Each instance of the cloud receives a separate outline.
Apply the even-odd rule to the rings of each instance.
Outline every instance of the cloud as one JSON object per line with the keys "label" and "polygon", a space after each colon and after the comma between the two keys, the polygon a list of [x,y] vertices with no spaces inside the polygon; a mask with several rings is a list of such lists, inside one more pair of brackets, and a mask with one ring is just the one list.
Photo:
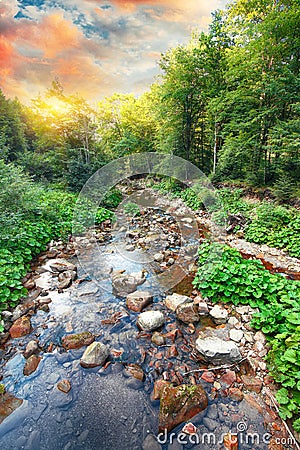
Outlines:
{"label": "cloud", "polygon": [[225,0],[185,0],[140,0],[131,1],[119,0],[111,0],[101,6],[99,0],[32,0],[31,6],[21,0],[4,0],[0,7],[0,55],[1,59],[0,80],[4,93],[9,96],[18,95],[22,101],[28,100],[49,87],[53,79],[58,76],[67,93],[78,93],[91,100],[96,100],[115,91],[124,92],[134,91],[139,92],[144,90],[158,71],[157,62],[161,53],[171,46],[187,41],[190,29],[196,26],[205,28],[209,21],[210,11],[223,5]]}

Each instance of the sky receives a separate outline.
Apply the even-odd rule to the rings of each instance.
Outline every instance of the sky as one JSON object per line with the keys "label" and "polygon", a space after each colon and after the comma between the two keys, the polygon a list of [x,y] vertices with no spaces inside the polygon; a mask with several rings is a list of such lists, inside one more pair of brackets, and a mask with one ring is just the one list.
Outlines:
{"label": "sky", "polygon": [[211,17],[211,12],[224,7],[227,0],[35,0],[0,0],[0,87],[6,97],[18,97],[23,103],[29,103],[30,99],[44,93],[54,79],[59,79],[67,95],[78,94],[91,102],[95,102],[116,92],[141,94],[152,83],[159,71],[158,62],[161,54],[171,47],[187,42],[192,29],[207,30]]}

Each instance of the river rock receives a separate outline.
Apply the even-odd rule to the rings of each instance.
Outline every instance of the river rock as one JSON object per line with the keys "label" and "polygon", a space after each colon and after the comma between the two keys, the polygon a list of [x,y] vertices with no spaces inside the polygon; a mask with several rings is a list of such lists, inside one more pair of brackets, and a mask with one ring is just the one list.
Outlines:
{"label": "river rock", "polygon": [[164,254],[162,253],[156,253],[153,258],[155,259],[153,260],[160,263],[163,262],[164,258]]}
{"label": "river rock", "polygon": [[125,297],[129,294],[135,292],[138,286],[143,284],[146,279],[146,270],[142,270],[136,273],[130,274],[126,274],[122,271],[118,271],[114,273],[110,276],[112,277],[112,282],[113,294],[117,296]]}
{"label": "river rock", "polygon": [[10,393],[8,392],[4,392],[4,393],[0,395],[0,422],[1,424],[6,417],[7,417],[17,409],[23,402],[23,400],[15,397]]}
{"label": "river rock", "polygon": [[45,269],[49,270],[53,272],[75,271],[77,270],[76,266],[73,264],[64,259],[57,259],[49,261],[45,266]]}
{"label": "river rock", "polygon": [[58,288],[61,289],[65,289],[69,287],[71,285],[72,281],[76,279],[76,275],[77,275],[76,271],[66,270],[66,271],[59,273],[58,278],[59,283]]}
{"label": "river rock", "polygon": [[9,331],[12,338],[18,338],[26,335],[30,333],[31,331],[31,323],[29,318],[25,316],[22,316],[15,321],[11,327]]}
{"label": "river rock", "polygon": [[145,375],[141,366],[137,364],[127,364],[127,365],[125,368],[125,375],[134,377],[136,379],[140,381],[143,381],[145,377]]}
{"label": "river rock", "polygon": [[132,293],[131,293],[127,296],[126,303],[127,308],[135,312],[140,312],[153,301],[153,297],[151,293],[147,291],[136,291]]}
{"label": "river rock", "polygon": [[164,325],[165,321],[165,318],[162,312],[158,311],[148,311],[141,313],[138,317],[137,323],[138,327],[145,331],[152,331]]}
{"label": "river rock", "polygon": [[167,386],[163,389],[160,400],[159,423],[159,432],[163,432],[166,430],[169,432],[178,425],[188,420],[206,408],[208,404],[208,400],[207,395],[202,386],[200,385],[194,386],[182,385],[177,387]]}
{"label": "river rock", "polygon": [[109,355],[109,351],[107,347],[103,344],[100,342],[94,342],[88,346],[85,351],[80,361],[80,365],[85,368],[91,368],[103,365],[107,359]]}
{"label": "river rock", "polygon": [[231,329],[229,333],[230,339],[236,342],[240,342],[244,336],[244,334],[242,330],[236,329]]}
{"label": "river rock", "polygon": [[40,350],[37,342],[33,340],[32,340],[30,341],[29,341],[23,354],[26,359],[27,359],[34,354],[40,353],[39,352]]}
{"label": "river rock", "polygon": [[32,374],[37,368],[42,358],[36,355],[31,355],[26,361],[23,371],[23,375],[28,376]]}
{"label": "river rock", "polygon": [[241,378],[245,388],[250,391],[257,392],[255,393],[260,393],[260,392],[262,388],[263,382],[257,378],[246,375],[242,375]]}
{"label": "river rock", "polygon": [[160,379],[155,381],[152,393],[151,394],[151,400],[158,400],[161,398],[163,391],[166,388],[164,387],[170,386],[170,382]]}
{"label": "river rock", "polygon": [[189,303],[183,303],[178,306],[176,310],[176,315],[178,319],[187,324],[197,322],[201,319],[199,315],[197,306],[192,302],[187,302]]}
{"label": "river rock", "polygon": [[156,345],[159,346],[165,345],[166,341],[165,337],[160,333],[158,332],[154,332],[151,338],[151,342]]}
{"label": "river rock", "polygon": [[82,347],[83,346],[90,345],[94,340],[95,339],[91,332],[82,332],[80,333],[67,335],[62,338],[62,345],[66,350],[73,349],[77,349]]}
{"label": "river rock", "polygon": [[219,306],[220,305],[215,305],[210,312],[210,315],[215,323],[218,324],[222,324],[227,322],[228,318],[228,313],[226,309]]}
{"label": "river rock", "polygon": [[182,304],[187,303],[193,302],[193,301],[190,297],[183,295],[182,295],[176,293],[171,294],[173,295],[169,295],[165,298],[164,303],[167,308],[174,312],[175,312],[178,306]]}
{"label": "river rock", "polygon": [[71,389],[71,385],[69,380],[65,379],[63,380],[62,380],[57,383],[57,387],[60,391],[64,393],[68,393]]}
{"label": "river rock", "polygon": [[217,337],[212,337],[200,338],[200,337],[195,341],[196,350],[203,356],[205,360],[214,364],[228,364],[235,363],[241,360],[241,355],[239,350],[235,343],[231,341],[225,341]]}

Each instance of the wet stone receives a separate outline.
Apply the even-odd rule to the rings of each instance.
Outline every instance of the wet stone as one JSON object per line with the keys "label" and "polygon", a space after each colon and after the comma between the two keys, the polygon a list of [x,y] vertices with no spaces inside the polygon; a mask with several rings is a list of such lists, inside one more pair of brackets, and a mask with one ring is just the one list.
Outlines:
{"label": "wet stone", "polygon": [[214,431],[215,429],[219,427],[219,422],[218,422],[215,420],[208,417],[206,417],[203,419],[203,423],[209,431]]}
{"label": "wet stone", "polygon": [[26,359],[28,359],[31,355],[39,353],[40,350],[37,342],[33,340],[29,341],[23,354]]}
{"label": "wet stone", "polygon": [[193,300],[189,297],[187,296],[174,293],[175,294],[169,295],[167,296],[164,301],[165,306],[172,311],[175,312],[178,306],[182,304],[187,303],[193,302]]}
{"label": "wet stone", "polygon": [[143,442],[142,446],[142,450],[161,450],[162,447],[161,446],[158,442],[156,438],[152,435],[149,434],[145,439]]}
{"label": "wet stone", "polygon": [[138,318],[137,323],[138,327],[145,331],[152,331],[163,326],[165,322],[165,318],[162,312],[158,311],[148,311],[141,313]]}
{"label": "wet stone", "polygon": [[94,336],[89,332],[82,332],[80,333],[67,335],[62,338],[62,345],[66,350],[73,349],[77,349],[90,344],[94,341]]}
{"label": "wet stone", "polygon": [[71,385],[69,380],[65,379],[63,380],[62,380],[57,384],[57,388],[62,392],[64,393],[68,393],[71,389]]}
{"label": "wet stone", "polygon": [[218,409],[216,404],[213,404],[208,407],[206,416],[211,419],[217,419],[218,415]]}
{"label": "wet stone", "polygon": [[257,392],[255,393],[260,393],[260,392],[262,388],[263,382],[257,378],[246,375],[242,375],[241,378],[245,388],[250,391]]}
{"label": "wet stone", "polygon": [[137,364],[128,364],[125,368],[125,374],[128,376],[130,376],[140,381],[143,381],[145,376],[145,375],[141,366]]}
{"label": "wet stone", "polygon": [[127,308],[135,312],[140,312],[153,301],[153,297],[151,293],[147,291],[135,291],[127,296],[126,300],[126,304]]}
{"label": "wet stone", "polygon": [[162,432],[166,430],[169,432],[178,425],[190,419],[207,407],[208,403],[207,395],[202,386],[200,385],[194,386],[182,385],[177,387],[166,386],[162,393],[160,400],[159,423],[159,431]]}
{"label": "wet stone", "polygon": [[178,306],[176,310],[176,314],[177,318],[178,319],[187,324],[197,322],[201,319],[198,313],[198,309],[196,305],[193,304],[195,303],[190,302],[188,303],[184,303]]}
{"label": "wet stone", "polygon": [[13,395],[10,393],[6,392],[0,395],[0,423],[7,417],[23,403],[22,399],[17,398]]}
{"label": "wet stone", "polygon": [[26,335],[30,333],[31,331],[31,323],[29,318],[25,316],[19,318],[14,322],[9,331],[12,338],[18,338]]}
{"label": "wet stone", "polygon": [[157,346],[160,346],[165,345],[166,341],[165,337],[160,333],[158,332],[154,332],[151,338],[151,342]]}
{"label": "wet stone", "polygon": [[37,368],[41,360],[41,357],[39,357],[36,355],[32,355],[26,360],[25,365],[23,370],[23,374],[26,376],[28,376],[32,374]]}
{"label": "wet stone", "polygon": [[109,355],[109,351],[107,347],[103,344],[100,342],[94,342],[88,346],[85,351],[80,361],[80,365],[85,368],[92,368],[103,365],[107,359]]}

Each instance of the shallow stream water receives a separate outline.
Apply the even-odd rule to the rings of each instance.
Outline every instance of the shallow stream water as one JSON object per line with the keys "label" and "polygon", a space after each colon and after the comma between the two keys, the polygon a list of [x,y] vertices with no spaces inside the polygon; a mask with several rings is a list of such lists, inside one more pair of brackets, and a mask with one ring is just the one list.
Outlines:
{"label": "shallow stream water", "polygon": [[[186,325],[178,323],[173,313],[165,309],[162,303],[164,288],[160,293],[156,281],[157,269],[148,251],[138,248],[131,252],[126,251],[126,230],[114,232],[112,240],[105,244],[95,243],[80,255],[80,265],[75,257],[74,261],[78,266],[78,278],[88,280],[74,285],[59,294],[57,290],[57,279],[45,271],[36,282],[42,286],[50,288],[50,312],[38,311],[31,319],[33,332],[26,337],[9,341],[10,353],[4,352],[3,381],[7,390],[23,400],[22,405],[4,420],[0,426],[0,448],[4,450],[98,450],[154,450],[158,448],[169,449],[223,449],[222,433],[239,431],[241,441],[239,449],[267,449],[268,438],[263,418],[245,399],[240,403],[229,400],[226,396],[212,396],[212,386],[195,375],[195,382],[204,385],[209,397],[209,408],[191,420],[199,429],[200,443],[186,439],[186,444],[179,443],[175,440],[161,438],[161,445],[150,439],[148,435],[157,436],[159,403],[150,400],[154,381],[174,371],[181,375],[184,383],[189,383],[190,379],[186,372],[198,368],[200,364],[191,359],[192,347],[198,331],[210,326],[211,332],[222,336],[222,330],[215,330],[208,318],[197,325],[195,333],[190,334]],[[111,267],[115,270],[126,269],[127,273],[136,272],[146,268],[148,272],[147,281],[137,289],[151,289],[155,278],[155,292],[154,303],[147,308],[163,310],[167,319],[162,333],[178,328],[182,335],[176,342],[178,353],[177,357],[168,357],[166,353],[170,345],[158,348],[151,343],[151,335],[139,331],[136,325],[137,314],[126,309],[125,299],[113,296],[109,271]],[[62,336],[88,330],[111,349],[110,363],[107,368],[83,369],[78,362],[85,349],[65,351],[60,345]],[[29,340],[38,338],[42,347],[47,348],[52,342],[55,351],[42,354],[42,359],[36,371],[30,376],[23,376],[24,359],[22,352]],[[124,367],[128,363],[139,363],[145,372],[145,381],[141,382],[125,374]],[[57,382],[68,378],[72,387],[68,395],[57,390]],[[101,321],[116,317],[116,323],[106,324]],[[188,291],[190,284],[188,279],[180,287]],[[174,430],[181,432],[182,425]]]}

